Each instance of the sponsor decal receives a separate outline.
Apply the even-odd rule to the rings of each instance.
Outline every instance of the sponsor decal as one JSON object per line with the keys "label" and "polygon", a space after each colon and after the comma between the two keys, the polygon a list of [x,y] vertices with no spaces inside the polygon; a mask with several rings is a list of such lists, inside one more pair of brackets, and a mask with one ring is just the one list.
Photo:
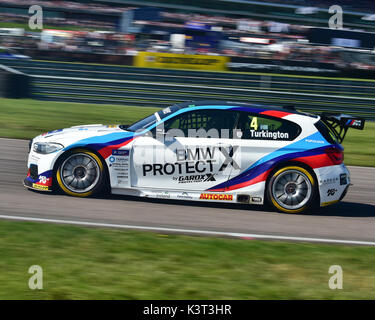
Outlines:
{"label": "sponsor decal", "polygon": [[215,157],[215,153],[218,148],[219,147],[208,147],[206,148],[201,148],[189,149],[191,148],[185,149],[177,149],[176,152],[177,161],[194,160],[201,160],[212,159]]}
{"label": "sponsor decal", "polygon": [[306,139],[305,138],[305,142],[313,143],[317,143],[324,144],[325,142],[321,140]]}
{"label": "sponsor decal", "polygon": [[48,191],[49,189],[49,187],[47,186],[42,185],[34,183],[32,184],[32,188],[40,190]]}
{"label": "sponsor decal", "polygon": [[251,202],[258,203],[259,203],[263,200],[262,199],[261,197],[252,197],[251,200]]}
{"label": "sponsor decal", "polygon": [[40,160],[40,157],[37,156],[33,154],[31,154],[30,159],[31,160],[37,162]]}
{"label": "sponsor decal", "polygon": [[124,167],[122,168],[126,167],[127,169],[128,165],[128,158],[122,157],[120,157],[110,156],[108,159],[110,163],[109,166],[112,167],[117,167],[115,168]]}
{"label": "sponsor decal", "polygon": [[186,174],[203,173],[207,171],[212,172],[213,170],[213,164],[216,160],[208,160],[204,161],[175,163],[155,164],[143,164],[143,176],[146,176],[149,172],[153,175],[163,175],[182,174]]}
{"label": "sponsor decal", "polygon": [[158,193],[156,194],[156,198],[163,199],[170,199],[170,195],[169,192],[161,192],[163,193]]}
{"label": "sponsor decal", "polygon": [[113,174],[115,179],[117,179],[117,184],[121,185],[122,184],[127,184],[129,181],[129,150],[121,150],[117,149],[111,151],[112,155],[108,158],[109,162],[109,166],[111,171],[111,174]]}
{"label": "sponsor decal", "polygon": [[[150,164],[143,164],[142,168],[144,177],[148,174],[157,175],[167,175],[180,174],[178,175],[187,174],[198,174],[202,175],[196,180],[215,181],[212,175],[207,176],[206,172],[213,173],[214,163],[216,162],[215,155],[219,151],[225,158],[225,159],[218,171],[223,171],[229,164],[235,169],[240,169],[240,167],[233,157],[239,146],[230,146],[229,148],[221,147],[213,147],[189,149],[176,149],[176,163],[171,162],[162,164],[158,163]],[[196,178],[187,178],[186,176],[181,178],[176,178],[180,181],[189,181],[190,179],[194,180]],[[204,180],[209,179],[211,180]]]}
{"label": "sponsor decal", "polygon": [[357,120],[355,119],[349,119],[346,123],[347,126],[349,126],[361,128],[363,125],[363,121],[358,119]]}
{"label": "sponsor decal", "polygon": [[44,185],[50,186],[51,185],[50,181],[51,183],[51,178],[47,178],[46,176],[39,176],[39,184]]}
{"label": "sponsor decal", "polygon": [[213,174],[212,173],[208,173],[206,174],[201,175],[183,176],[173,177],[173,180],[178,181],[178,183],[184,183],[203,182],[209,182],[216,181]]}
{"label": "sponsor decal", "polygon": [[129,156],[129,150],[112,150],[112,155],[115,156]]}
{"label": "sponsor decal", "polygon": [[114,170],[114,174],[116,175],[120,174],[125,175],[127,175],[129,170],[128,169],[128,168],[115,167],[113,170]]}
{"label": "sponsor decal", "polygon": [[328,189],[327,192],[327,196],[334,196],[337,191],[337,189]]}
{"label": "sponsor decal", "polygon": [[321,185],[322,184],[328,184],[337,183],[339,179],[340,178],[326,178],[328,179],[320,180]]}
{"label": "sponsor decal", "polygon": [[182,68],[208,70],[226,70],[226,65],[229,61],[229,57],[220,56],[198,55],[177,54],[173,53],[155,52],[138,52],[137,56],[134,57],[134,66],[143,67],[166,68]]}
{"label": "sponsor decal", "polygon": [[170,107],[168,107],[162,110],[163,114],[167,114],[171,112],[171,111]]}
{"label": "sponsor decal", "polygon": [[182,192],[182,194],[177,195],[177,198],[180,199],[192,200],[194,198],[191,196],[186,192]]}
{"label": "sponsor decal", "polygon": [[233,201],[233,195],[229,194],[216,194],[202,193],[199,199],[208,200],[220,200],[229,201]]}

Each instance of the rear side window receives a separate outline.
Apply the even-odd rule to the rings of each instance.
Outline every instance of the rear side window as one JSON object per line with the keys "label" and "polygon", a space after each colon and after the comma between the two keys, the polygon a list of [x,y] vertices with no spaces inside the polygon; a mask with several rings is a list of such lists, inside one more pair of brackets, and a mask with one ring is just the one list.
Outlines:
{"label": "rear side window", "polygon": [[[194,130],[194,132],[203,129],[206,133],[213,129],[217,130],[219,137],[222,130],[227,130],[230,136],[237,122],[238,116],[238,112],[232,111],[221,110],[203,109],[204,110],[199,110],[188,112],[183,113],[171,119],[166,121],[164,127],[166,132],[171,129],[178,129],[183,132],[185,137],[191,136],[189,130]],[[204,137],[210,137],[209,135]]]}
{"label": "rear side window", "polygon": [[321,120],[316,123],[315,122],[315,126],[322,135],[327,141],[328,143],[333,144],[337,144],[338,142],[334,134],[330,128],[322,121]]}
{"label": "rear side window", "polygon": [[259,116],[258,114],[254,114],[244,113],[241,118],[239,127],[242,132],[242,139],[261,140],[279,140],[290,141],[295,139],[301,132],[301,128],[295,123],[287,120],[264,116]]}

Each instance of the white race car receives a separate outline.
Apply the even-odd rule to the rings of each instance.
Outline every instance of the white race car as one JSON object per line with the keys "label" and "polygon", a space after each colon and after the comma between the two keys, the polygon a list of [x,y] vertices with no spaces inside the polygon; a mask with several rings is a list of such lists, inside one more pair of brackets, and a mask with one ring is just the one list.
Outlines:
{"label": "white race car", "polygon": [[346,115],[315,115],[298,112],[293,107],[274,107],[232,102],[212,101],[182,103],[165,108],[130,126],[120,125],[86,125],[57,130],[43,134],[31,140],[28,161],[28,174],[23,183],[27,188],[45,191],[60,190],[68,195],[85,197],[109,191],[114,194],[158,198],[252,204],[261,204],[268,202],[281,212],[292,213],[302,212],[314,205],[324,206],[338,202],[344,197],[350,184],[349,172],[343,163],[343,148],[341,144],[349,127],[363,129],[364,119]]}

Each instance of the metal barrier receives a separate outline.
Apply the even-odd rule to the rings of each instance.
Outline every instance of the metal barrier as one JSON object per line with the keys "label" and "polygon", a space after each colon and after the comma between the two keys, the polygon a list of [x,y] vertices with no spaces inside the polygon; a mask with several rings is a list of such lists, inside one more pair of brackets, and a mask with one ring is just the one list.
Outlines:
{"label": "metal barrier", "polygon": [[44,100],[149,106],[158,106],[162,107],[176,102],[211,99],[231,100],[278,105],[294,105],[302,109],[315,112],[320,111],[344,112],[361,115],[369,119],[375,119],[375,80],[334,78],[256,73],[239,73],[141,68],[118,66],[42,61],[0,61],[0,63],[6,64],[32,76],[32,93],[34,98]]}
{"label": "metal barrier", "polygon": [[26,98],[30,97],[30,77],[27,75],[19,71],[9,67],[0,64],[0,97],[11,98]]}

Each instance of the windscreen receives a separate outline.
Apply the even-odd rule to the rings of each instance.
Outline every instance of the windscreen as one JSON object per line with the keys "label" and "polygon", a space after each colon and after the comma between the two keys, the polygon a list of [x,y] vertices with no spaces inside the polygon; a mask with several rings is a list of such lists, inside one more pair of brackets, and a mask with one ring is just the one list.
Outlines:
{"label": "windscreen", "polygon": [[146,129],[152,125],[156,123],[162,119],[172,114],[178,110],[181,109],[177,106],[172,106],[163,109],[141,120],[136,122],[128,127],[124,126],[119,126],[123,129],[125,129],[128,131],[133,131],[131,132],[140,131]]}
{"label": "windscreen", "polygon": [[156,123],[157,121],[155,114],[153,114],[135,123],[128,127],[122,126],[121,126],[122,128],[127,130],[128,131],[136,132],[137,131],[141,131]]}

